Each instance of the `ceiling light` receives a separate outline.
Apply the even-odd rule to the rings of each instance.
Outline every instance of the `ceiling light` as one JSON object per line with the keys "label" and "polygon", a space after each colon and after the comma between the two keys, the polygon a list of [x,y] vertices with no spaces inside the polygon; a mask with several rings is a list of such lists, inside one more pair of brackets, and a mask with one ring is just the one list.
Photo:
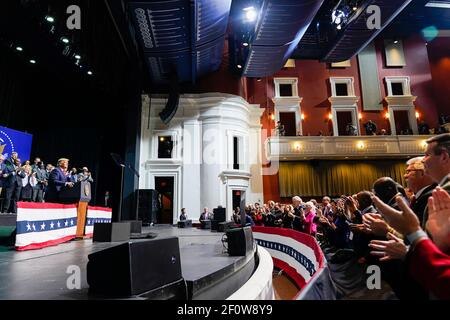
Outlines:
{"label": "ceiling light", "polygon": [[65,37],[62,37],[61,40],[63,43],[68,44],[69,43],[69,39]]}
{"label": "ceiling light", "polygon": [[434,8],[439,8],[450,9],[450,3],[446,3],[441,1],[430,1],[424,6]]}
{"label": "ceiling light", "polygon": [[32,64],[35,64],[36,62],[37,61],[32,59],[28,61]]}
{"label": "ceiling light", "polygon": [[16,50],[20,52],[23,51],[23,48],[19,46],[15,48],[17,49]]}
{"label": "ceiling light", "polygon": [[256,19],[258,15],[254,7],[252,6],[250,7],[244,8],[243,10],[245,13],[245,20],[248,22],[254,22]]}
{"label": "ceiling light", "polygon": [[46,21],[50,23],[53,23],[55,21],[54,17],[53,17],[49,15],[48,14],[45,18]]}

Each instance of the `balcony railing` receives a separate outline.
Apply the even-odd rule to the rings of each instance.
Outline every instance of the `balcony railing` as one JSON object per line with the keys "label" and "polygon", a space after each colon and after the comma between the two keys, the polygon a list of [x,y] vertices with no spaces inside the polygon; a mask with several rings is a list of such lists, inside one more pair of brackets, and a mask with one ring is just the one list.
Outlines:
{"label": "balcony railing", "polygon": [[338,136],[340,137],[319,136],[271,137],[266,140],[266,155],[269,160],[299,160],[318,159],[375,158],[389,158],[410,157],[423,155],[426,147],[426,140],[431,136],[425,135],[407,135],[403,136]]}

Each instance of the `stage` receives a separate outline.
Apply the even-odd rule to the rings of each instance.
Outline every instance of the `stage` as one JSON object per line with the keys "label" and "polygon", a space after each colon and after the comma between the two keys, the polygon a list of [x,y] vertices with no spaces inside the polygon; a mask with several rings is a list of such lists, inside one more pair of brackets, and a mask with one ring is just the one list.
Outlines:
{"label": "stage", "polygon": [[[98,299],[111,298],[90,294],[88,288],[86,269],[89,254],[114,246],[120,243],[94,243],[91,238],[86,240],[73,241],[42,249],[19,252],[12,249],[6,251],[4,246],[0,253],[0,299],[74,300]],[[138,296],[130,297],[132,299],[168,299],[172,298],[192,300],[201,299],[209,299],[220,300],[228,298],[248,281],[257,267],[256,248],[250,255],[239,257],[231,257],[226,253],[221,241],[223,233],[215,232],[193,228],[178,228],[167,225],[160,225],[152,227],[144,228],[142,232],[151,232],[157,235],[155,239],[171,237],[179,237],[182,274],[186,284],[179,284],[172,288],[167,288]],[[68,280],[76,268],[72,266],[78,266],[81,274],[81,289],[69,289],[67,285]],[[181,292],[183,286],[183,298],[173,292]],[[148,240],[131,240],[135,241],[150,241]]]}

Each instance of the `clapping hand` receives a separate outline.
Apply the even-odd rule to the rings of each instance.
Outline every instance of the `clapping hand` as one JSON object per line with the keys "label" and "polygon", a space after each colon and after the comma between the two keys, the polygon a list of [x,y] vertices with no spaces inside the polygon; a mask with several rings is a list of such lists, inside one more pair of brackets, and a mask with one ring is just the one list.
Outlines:
{"label": "clapping hand", "polygon": [[388,241],[376,240],[372,240],[369,245],[375,251],[371,251],[372,255],[380,257],[379,260],[384,261],[398,259],[403,260],[407,253],[408,249],[404,243],[403,240],[390,233],[387,234]]}
{"label": "clapping hand", "polygon": [[399,207],[403,211],[399,211],[393,208],[386,204],[377,197],[376,196],[372,197],[373,201],[377,208],[382,214],[389,224],[393,228],[405,236],[413,233],[420,230],[420,223],[416,215],[408,206],[402,197],[400,195],[396,197],[396,201]]}
{"label": "clapping hand", "polygon": [[382,219],[381,215],[373,213],[368,213],[364,215],[363,216],[363,222],[365,227],[367,231],[368,232],[378,236],[384,236],[388,233],[389,229],[389,225]]}
{"label": "clapping hand", "polygon": [[426,229],[432,234],[433,241],[440,250],[444,252],[448,251],[450,248],[450,196],[443,188],[437,187],[433,192],[431,197],[428,200],[428,212],[429,216],[426,225]]}

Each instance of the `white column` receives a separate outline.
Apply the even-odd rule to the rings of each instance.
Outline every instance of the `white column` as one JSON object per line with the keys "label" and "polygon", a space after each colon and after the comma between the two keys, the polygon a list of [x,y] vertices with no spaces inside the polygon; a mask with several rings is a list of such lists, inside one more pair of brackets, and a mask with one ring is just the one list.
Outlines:
{"label": "white column", "polygon": [[182,177],[183,175],[182,184],[182,207],[186,208],[189,218],[193,220],[197,220],[203,210],[202,205],[200,202],[201,198],[201,187],[200,170],[202,137],[201,136],[201,127],[198,120],[188,120],[184,122],[183,135],[183,158]]}

